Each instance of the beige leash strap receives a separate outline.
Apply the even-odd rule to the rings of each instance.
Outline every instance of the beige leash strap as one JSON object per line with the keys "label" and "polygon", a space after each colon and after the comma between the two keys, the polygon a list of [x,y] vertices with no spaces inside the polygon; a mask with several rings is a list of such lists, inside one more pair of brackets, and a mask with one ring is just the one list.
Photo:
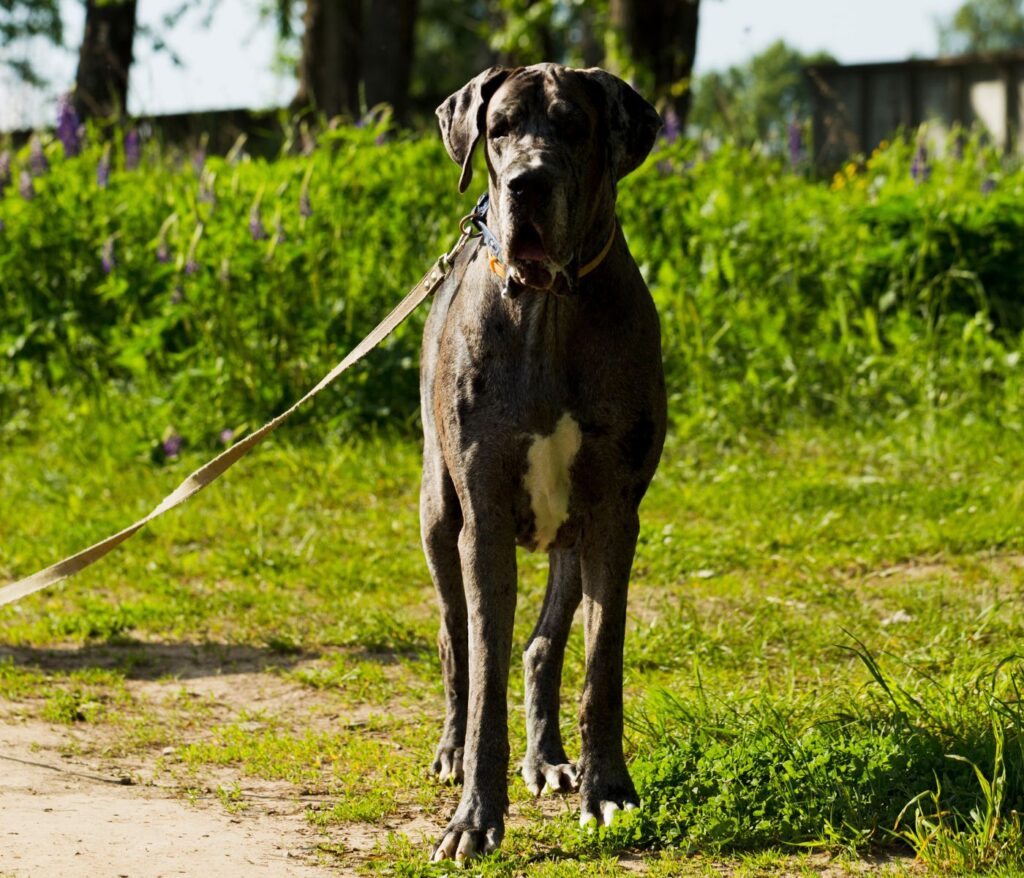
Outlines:
{"label": "beige leash strap", "polygon": [[[456,258],[471,237],[465,219],[461,226],[462,234],[453,248],[436,262],[434,266],[406,295],[387,317],[314,387],[287,410],[192,473],[150,513],[130,526],[82,551],[30,576],[0,588],[0,607],[47,587],[75,574],[96,562],[133,535],[151,521],[183,503],[213,482],[294,414],[297,410],[327,387],[386,338],[429,296],[434,292],[451,272]],[[461,270],[465,270],[468,260],[464,260]]]}

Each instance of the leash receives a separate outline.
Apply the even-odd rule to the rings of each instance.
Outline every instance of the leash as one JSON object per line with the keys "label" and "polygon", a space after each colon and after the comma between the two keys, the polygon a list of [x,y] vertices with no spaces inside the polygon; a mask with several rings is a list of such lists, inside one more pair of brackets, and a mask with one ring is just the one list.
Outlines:
{"label": "leash", "polygon": [[[471,239],[485,236],[483,222],[486,215],[487,197],[486,192],[471,212],[459,222],[460,237],[450,250],[439,257],[431,268],[386,317],[339,363],[316,385],[288,409],[196,470],[168,495],[147,515],[115,534],[30,576],[0,588],[0,607],[48,587],[94,564],[153,520],[188,500],[217,479],[294,414],[298,409],[311,400],[376,347],[412,314],[415,309],[451,275],[458,257]],[[465,259],[459,269],[463,274],[469,263]]]}

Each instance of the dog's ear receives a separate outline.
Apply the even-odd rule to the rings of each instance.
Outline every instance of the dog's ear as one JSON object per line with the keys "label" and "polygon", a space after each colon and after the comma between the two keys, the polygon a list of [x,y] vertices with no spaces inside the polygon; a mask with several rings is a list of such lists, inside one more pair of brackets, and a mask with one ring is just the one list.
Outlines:
{"label": "dog's ear", "polygon": [[619,180],[637,168],[649,153],[662,126],[662,120],[655,108],[623,80],[599,68],[590,68],[581,71],[590,85],[600,91],[603,97],[608,136],[610,170],[615,180]]}
{"label": "dog's ear", "polygon": [[465,192],[472,180],[472,161],[474,150],[484,131],[487,106],[490,99],[512,71],[507,67],[493,66],[482,72],[443,102],[435,111],[438,118],[443,141],[450,156],[462,169],[459,184],[459,192]]}

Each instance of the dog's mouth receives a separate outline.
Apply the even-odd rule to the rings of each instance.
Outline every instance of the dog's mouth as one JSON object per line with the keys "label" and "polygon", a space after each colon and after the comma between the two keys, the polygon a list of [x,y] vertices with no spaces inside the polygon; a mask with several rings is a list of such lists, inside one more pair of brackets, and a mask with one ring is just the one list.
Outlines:
{"label": "dog's mouth", "polygon": [[544,241],[543,235],[534,223],[526,222],[517,228],[511,237],[511,241],[508,251],[509,268],[515,280],[523,285],[539,289],[549,289],[554,282],[556,270]]}
{"label": "dog's mouth", "polygon": [[510,250],[510,258],[515,261],[530,262],[542,262],[548,260],[548,253],[543,241],[543,237],[538,228],[531,221],[519,227],[513,235]]}

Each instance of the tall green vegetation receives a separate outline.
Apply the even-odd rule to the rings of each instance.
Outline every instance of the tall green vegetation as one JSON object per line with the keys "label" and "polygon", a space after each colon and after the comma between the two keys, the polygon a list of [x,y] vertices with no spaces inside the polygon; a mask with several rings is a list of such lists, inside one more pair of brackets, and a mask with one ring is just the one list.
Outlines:
{"label": "tall green vegetation", "polygon": [[939,23],[940,48],[947,54],[977,53],[996,52],[1024,48],[1024,4],[1019,0],[965,0],[947,21]]}
{"label": "tall green vegetation", "polygon": [[[125,391],[169,408],[197,442],[273,415],[318,378],[377,321],[452,238],[471,201],[456,196],[452,167],[434,137],[382,141],[383,129],[345,128],[324,133],[312,155],[285,155],[275,161],[190,157],[148,146],[137,169],[133,157],[97,144],[66,160],[58,143],[47,145],[49,171],[33,176],[32,147],[16,156],[0,205],[0,420],[11,430],[32,407],[39,387],[80,400]],[[691,144],[661,145],[643,169],[623,183],[619,208],[631,245],[660,305],[668,376],[676,421],[711,419],[726,429],[775,426],[804,419],[879,420],[917,409],[941,417],[984,417],[1021,428],[1023,306],[1020,297],[1023,171],[1002,171],[999,157],[972,140],[961,154],[924,167],[913,143],[899,141],[823,185],[792,170],[787,159],[732,145],[702,157]],[[309,415],[320,424],[351,429],[377,422],[411,430],[417,407],[417,347],[422,314],[384,346],[333,401]]]}

